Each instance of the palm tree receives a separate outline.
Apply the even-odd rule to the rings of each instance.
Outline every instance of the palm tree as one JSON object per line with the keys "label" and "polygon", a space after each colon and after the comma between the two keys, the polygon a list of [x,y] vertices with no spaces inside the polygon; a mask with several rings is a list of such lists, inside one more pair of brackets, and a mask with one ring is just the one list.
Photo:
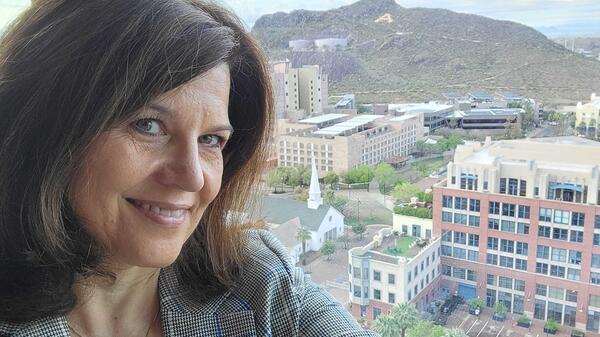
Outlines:
{"label": "palm tree", "polygon": [[392,308],[392,310],[390,313],[396,323],[397,328],[396,332],[396,336],[398,336],[398,331],[400,331],[400,337],[406,337],[406,330],[414,325],[419,319],[419,313],[413,304],[409,302],[405,302],[399,304]]}
{"label": "palm tree", "polygon": [[305,255],[306,251],[306,241],[311,239],[311,232],[305,227],[301,224],[296,233],[296,238],[297,240],[302,242],[302,265],[306,265]]}
{"label": "palm tree", "polygon": [[398,335],[399,327],[395,319],[390,315],[379,315],[373,323],[373,329],[383,337],[397,337]]}

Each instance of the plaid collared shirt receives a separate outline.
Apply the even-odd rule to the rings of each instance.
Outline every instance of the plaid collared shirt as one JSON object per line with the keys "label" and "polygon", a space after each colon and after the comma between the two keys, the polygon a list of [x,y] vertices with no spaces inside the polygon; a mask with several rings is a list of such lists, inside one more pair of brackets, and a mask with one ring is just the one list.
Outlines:
{"label": "plaid collared shirt", "polygon": [[[310,337],[377,337],[375,333],[361,329],[348,312],[325,291],[316,285],[298,268],[294,267],[283,246],[272,234],[262,230],[249,231],[248,250],[249,258],[242,279],[236,287],[219,296],[200,303],[187,296],[170,267],[162,270],[159,278],[160,314],[164,336],[169,337],[215,336],[224,337],[289,337],[293,336]],[[0,321],[0,337],[70,337],[66,316],[60,316],[19,324],[13,324]]]}

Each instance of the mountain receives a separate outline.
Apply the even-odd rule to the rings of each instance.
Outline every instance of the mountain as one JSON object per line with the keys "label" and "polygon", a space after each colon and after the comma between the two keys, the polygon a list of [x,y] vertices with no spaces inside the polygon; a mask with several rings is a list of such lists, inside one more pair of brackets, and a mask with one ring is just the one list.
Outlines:
{"label": "mountain", "polygon": [[[457,13],[445,9],[403,8],[393,0],[362,0],[353,4],[326,11],[297,10],[290,13],[277,13],[259,17],[251,31],[263,44],[272,60],[289,58],[295,67],[310,64],[321,64],[330,79],[330,94],[355,93],[361,102],[440,99],[443,92],[452,91],[464,92],[477,89],[492,91],[509,90],[547,101],[562,100],[583,100],[593,91],[600,92],[600,61],[587,58],[569,51],[532,28],[513,22],[495,20],[476,15]],[[328,37],[348,38],[348,47],[342,50],[322,52],[316,51],[290,52],[287,41],[297,39],[315,39]]]}

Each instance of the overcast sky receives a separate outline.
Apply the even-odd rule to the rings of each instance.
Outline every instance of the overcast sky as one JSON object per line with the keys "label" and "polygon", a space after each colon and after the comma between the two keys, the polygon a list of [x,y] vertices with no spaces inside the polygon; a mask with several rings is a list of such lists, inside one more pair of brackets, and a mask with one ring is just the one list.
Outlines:
{"label": "overcast sky", "polygon": [[[563,34],[576,35],[600,35],[600,0],[425,0],[395,0],[400,5],[406,7],[419,7],[444,8],[459,12],[478,14],[492,18],[515,21],[536,28],[549,35],[559,35]],[[289,12],[295,9],[324,10],[340,7],[354,2],[354,0],[290,0],[284,1],[262,0],[220,0],[239,14],[249,27],[262,15],[280,11]],[[29,0],[0,0],[0,24],[3,25],[13,17],[23,8],[29,4]]]}

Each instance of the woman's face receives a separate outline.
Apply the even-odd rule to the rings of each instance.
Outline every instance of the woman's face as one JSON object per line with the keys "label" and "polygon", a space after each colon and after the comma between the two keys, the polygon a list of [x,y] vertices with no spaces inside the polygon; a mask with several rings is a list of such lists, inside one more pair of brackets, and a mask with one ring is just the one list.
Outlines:
{"label": "woman's face", "polygon": [[176,89],[161,95],[148,106],[138,111],[132,119],[104,133],[92,143],[85,157],[81,173],[74,179],[72,193],[72,207],[85,228],[108,252],[111,261],[120,264],[147,267],[161,267],[171,264],[177,258],[184,243],[195,229],[208,205],[214,200],[220,188],[223,169],[222,149],[232,133],[228,117],[228,102],[230,86],[229,66],[222,64]]}

